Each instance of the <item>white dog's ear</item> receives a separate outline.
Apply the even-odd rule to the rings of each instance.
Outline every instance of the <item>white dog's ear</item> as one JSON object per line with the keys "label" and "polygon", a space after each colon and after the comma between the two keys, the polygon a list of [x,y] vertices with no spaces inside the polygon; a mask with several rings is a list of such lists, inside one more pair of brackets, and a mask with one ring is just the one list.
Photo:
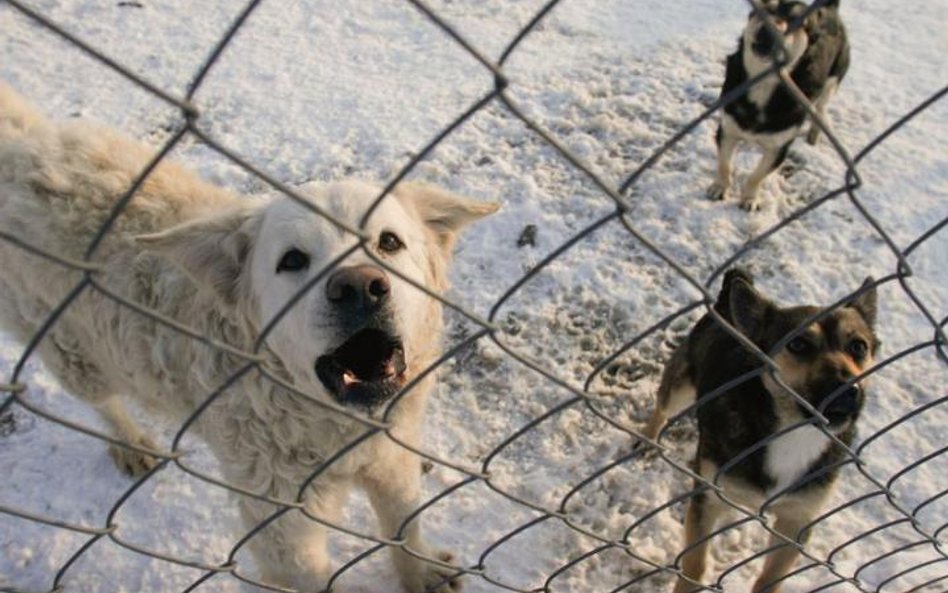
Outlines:
{"label": "white dog's ear", "polygon": [[411,182],[398,184],[395,190],[396,194],[412,205],[422,220],[436,235],[440,247],[449,253],[452,248],[458,232],[470,224],[497,211],[501,205],[493,202],[482,202],[462,197],[437,187]]}
{"label": "white dog's ear", "polygon": [[255,209],[247,208],[211,217],[188,222],[157,233],[137,236],[136,241],[146,249],[160,254],[170,259],[195,280],[200,287],[213,293],[228,305],[234,305],[238,299],[242,276],[258,225],[259,217],[254,215]]}

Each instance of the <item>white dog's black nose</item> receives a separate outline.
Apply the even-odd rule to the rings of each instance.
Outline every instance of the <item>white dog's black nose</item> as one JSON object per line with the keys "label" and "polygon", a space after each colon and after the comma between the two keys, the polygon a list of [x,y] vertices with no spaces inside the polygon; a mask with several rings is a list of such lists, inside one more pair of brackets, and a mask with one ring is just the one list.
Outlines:
{"label": "white dog's black nose", "polygon": [[387,299],[390,292],[391,286],[387,275],[381,268],[370,265],[360,265],[340,268],[331,275],[326,286],[327,297],[334,304],[353,310],[360,310],[369,311],[381,307]]}

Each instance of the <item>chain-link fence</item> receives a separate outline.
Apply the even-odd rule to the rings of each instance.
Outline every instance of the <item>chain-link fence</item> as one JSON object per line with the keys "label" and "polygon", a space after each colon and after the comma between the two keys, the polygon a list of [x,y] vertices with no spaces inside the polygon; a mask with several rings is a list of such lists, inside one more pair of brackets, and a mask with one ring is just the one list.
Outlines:
{"label": "chain-link fence", "polygon": [[[685,553],[677,525],[688,500],[718,491],[735,516],[709,535],[712,546],[724,548],[702,581],[706,590],[730,589],[733,575],[754,575],[769,553],[786,548],[798,549],[802,560],[774,584],[803,591],[936,591],[948,589],[948,567],[942,545],[946,483],[937,473],[944,447],[915,428],[921,417],[937,424],[946,393],[921,393],[907,399],[892,418],[863,430],[851,446],[837,440],[821,415],[807,421],[843,448],[838,493],[804,528],[810,539],[788,537],[775,529],[768,514],[781,492],[755,510],[730,501],[720,485],[699,476],[691,465],[695,427],[686,410],[654,441],[643,438],[642,427],[662,365],[698,315],[707,310],[715,319],[716,284],[727,268],[751,260],[756,249],[807,224],[807,217],[843,203],[849,224],[860,224],[896,265],[871,283],[927,321],[928,334],[883,355],[860,378],[895,369],[901,375],[929,374],[945,378],[945,313],[914,287],[912,258],[942,232],[948,219],[936,220],[906,243],[896,239],[864,200],[863,163],[894,134],[945,97],[946,86],[911,110],[854,154],[800,92],[780,63],[726,96],[700,106],[700,112],[638,158],[633,172],[616,185],[597,173],[581,147],[562,138],[515,95],[507,64],[561,2],[550,0],[511,39],[496,61],[477,43],[423,2],[409,2],[432,26],[475,59],[494,85],[410,158],[387,182],[371,211],[457,131],[488,109],[528,128],[531,140],[566,167],[574,186],[609,203],[608,211],[571,229],[563,241],[527,267],[492,304],[486,315],[418,285],[445,306],[449,320],[445,352],[422,376],[439,370],[449,389],[476,388],[485,404],[478,414],[507,416],[503,437],[461,453],[449,443],[410,445],[391,432],[389,413],[412,385],[391,401],[379,419],[336,405],[336,412],[364,425],[364,432],[310,472],[297,501],[279,500],[229,483],[185,456],[197,417],[249,372],[280,382],[261,365],[257,352],[243,352],[210,339],[98,283],[97,247],[156,166],[185,140],[195,141],[262,184],[313,208],[293,185],[219,141],[201,125],[208,112],[194,97],[263,0],[247,2],[194,74],[183,96],[163,89],[67,30],[30,2],[4,0],[8,10],[68,42],[69,51],[82,52],[178,111],[155,157],[114,206],[111,215],[83,256],[44,252],[25,237],[2,235],[1,239],[82,275],[81,279],[36,332],[6,374],[1,424],[10,439],[24,418],[35,417],[130,450],[136,447],[35,403],[26,368],[42,339],[79,297],[92,292],[243,361],[231,379],[201,397],[203,403],[175,433],[170,447],[157,453],[159,464],[114,498],[105,520],[64,520],[58,513],[32,510],[27,499],[0,500],[0,511],[12,521],[43,525],[77,535],[65,559],[49,577],[48,590],[69,590],[72,573],[104,541],[161,564],[188,569],[186,592],[238,582],[270,590],[244,563],[246,543],[286,512],[299,509],[306,486],[370,438],[387,437],[415,453],[428,471],[444,477],[429,481],[424,503],[400,526],[399,534],[413,518],[439,514],[440,538],[464,549],[450,561],[413,552],[463,578],[470,589],[490,591],[654,591],[672,587]],[[675,159],[688,138],[726,105],[775,72],[822,130],[843,170],[842,183],[786,213],[777,221],[713,262],[712,273],[700,278],[690,264],[642,229],[643,215],[635,200],[644,180],[664,159]],[[618,229],[633,262],[658,268],[667,279],[652,287],[630,286],[628,290],[656,290],[678,281],[697,297],[686,303],[635,311],[636,324],[612,307],[595,322],[541,308],[535,315],[511,313],[507,306],[530,293],[530,285],[603,229]],[[136,495],[163,475],[198,480],[215,491],[272,502],[272,514],[252,531],[226,538],[226,562],[173,552],[115,519]],[[371,524],[326,523],[332,535],[360,541],[357,554],[333,557],[332,586],[406,541],[371,534]],[[542,342],[545,331],[564,330],[584,361],[578,376],[560,372],[572,354],[523,346]],[[725,390],[778,367],[771,357],[735,333],[761,361],[760,369],[698,399],[702,406]],[[902,439],[922,448],[898,466],[872,464]],[[608,450],[574,446],[588,430],[614,433]],[[548,476],[550,459],[530,452],[540,447],[564,450],[561,472]],[[480,541],[478,518],[492,503],[504,509],[491,515],[490,541]],[[824,318],[860,292],[853,285],[810,322]],[[5,592],[32,590],[15,570],[0,585]],[[428,414],[429,427],[456,412],[440,401]],[[579,290],[556,298],[577,300],[579,309],[601,306]],[[359,228],[333,222],[360,241],[353,250],[365,250],[368,239]],[[525,376],[526,393],[511,393],[507,381],[515,372]],[[615,342],[603,352],[588,336],[611,332]],[[528,225],[519,239],[521,247],[535,244],[537,229]],[[515,411],[503,403],[507,397],[533,401],[535,405]],[[793,426],[756,444],[757,451],[797,426]],[[944,268],[935,268],[936,282],[944,280]],[[877,331],[885,341],[888,329],[882,322]],[[694,174],[685,155],[683,172]],[[373,258],[393,275],[400,272]],[[553,484],[546,497],[534,495]],[[915,366],[920,355],[930,366]],[[457,400],[474,406],[477,398]]]}

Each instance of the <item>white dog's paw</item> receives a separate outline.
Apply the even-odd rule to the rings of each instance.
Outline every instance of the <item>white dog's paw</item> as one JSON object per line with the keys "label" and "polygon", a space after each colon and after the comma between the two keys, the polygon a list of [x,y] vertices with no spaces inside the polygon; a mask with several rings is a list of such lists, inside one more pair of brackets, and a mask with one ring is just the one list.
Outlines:
{"label": "white dog's paw", "polygon": [[[410,593],[455,593],[462,590],[462,575],[455,570],[415,559],[410,570],[403,571],[403,584]],[[452,563],[455,557],[449,552],[442,551],[437,554],[437,558],[443,562]]]}
{"label": "white dog's paw", "polygon": [[[131,449],[114,444],[110,444],[109,449],[109,453],[118,469],[132,477],[138,477],[152,470],[158,463],[158,459],[153,456]],[[143,436],[130,443],[136,446],[154,450],[159,449],[148,436]]]}
{"label": "white dog's paw", "polygon": [[724,199],[726,195],[728,187],[719,181],[716,181],[710,185],[706,191],[707,198],[713,201],[719,201]]}

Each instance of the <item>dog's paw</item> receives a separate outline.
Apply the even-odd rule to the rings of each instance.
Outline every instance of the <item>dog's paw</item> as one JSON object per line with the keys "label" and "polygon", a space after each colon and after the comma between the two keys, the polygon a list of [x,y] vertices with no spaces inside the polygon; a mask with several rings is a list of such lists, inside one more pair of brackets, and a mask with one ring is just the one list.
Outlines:
{"label": "dog's paw", "polygon": [[807,164],[805,158],[797,152],[790,152],[778,170],[778,174],[787,179],[792,177],[802,170],[806,168]]}
{"label": "dog's paw", "polygon": [[[110,444],[109,449],[109,454],[120,471],[132,477],[138,477],[152,470],[158,463],[158,459],[153,456],[131,449],[114,444]],[[159,449],[151,439],[146,436],[142,436],[130,444],[140,447],[155,450]]]}
{"label": "dog's paw", "polygon": [[817,126],[812,126],[806,136],[806,142],[810,145],[815,145],[818,141],[820,134],[820,130]]}
{"label": "dog's paw", "polygon": [[724,199],[726,195],[728,187],[719,181],[716,181],[710,185],[706,191],[707,198],[713,201],[719,201]]}
{"label": "dog's paw", "polygon": [[659,448],[656,447],[643,440],[637,440],[632,446],[629,451],[629,456],[634,455],[638,458],[644,461],[652,461],[658,457]]}
{"label": "dog's paw", "polygon": [[[418,560],[410,574],[404,579],[406,588],[410,593],[455,593],[462,590],[462,574],[458,574],[458,571],[448,568]],[[453,563],[454,555],[449,552],[442,551],[435,556],[444,563]]]}
{"label": "dog's paw", "polygon": [[740,205],[742,209],[748,212],[754,212],[759,211],[762,207],[762,200],[758,196],[754,195],[749,195],[747,196],[743,196]]}

